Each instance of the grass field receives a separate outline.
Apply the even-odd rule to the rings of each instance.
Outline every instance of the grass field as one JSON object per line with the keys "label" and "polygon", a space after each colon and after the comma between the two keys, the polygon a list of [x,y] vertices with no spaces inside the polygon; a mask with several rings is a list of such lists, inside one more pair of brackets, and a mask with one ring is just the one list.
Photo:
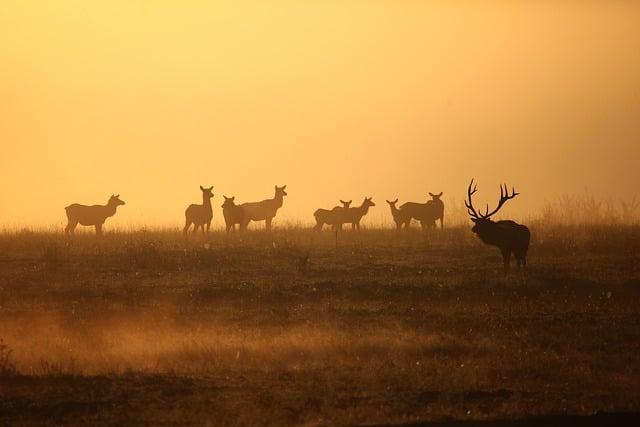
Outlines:
{"label": "grass field", "polygon": [[109,233],[101,240],[87,233],[69,239],[58,233],[5,232],[0,238],[0,424],[38,424],[48,422],[68,424],[242,424],[246,425],[405,424],[446,420],[525,420],[537,417],[640,411],[640,226],[534,226],[527,278],[515,272],[504,278],[499,250],[481,245],[465,226],[430,233],[381,230],[342,233],[336,242],[333,234],[296,229],[189,237],[173,231]]}

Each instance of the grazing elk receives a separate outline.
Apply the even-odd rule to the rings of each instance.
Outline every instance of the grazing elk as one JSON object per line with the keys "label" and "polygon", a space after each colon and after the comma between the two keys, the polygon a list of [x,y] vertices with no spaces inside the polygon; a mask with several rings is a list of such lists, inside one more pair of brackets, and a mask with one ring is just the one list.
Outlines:
{"label": "grazing elk", "polygon": [[337,206],[331,209],[317,209],[314,213],[314,217],[316,221],[316,224],[313,229],[320,232],[325,224],[331,225],[334,230],[342,227],[342,223],[340,222],[341,214],[347,209],[349,209],[352,202],[352,200],[346,201],[340,200],[343,206]]}
{"label": "grazing elk", "polygon": [[287,195],[286,190],[286,185],[281,187],[275,186],[275,191],[274,198],[265,200],[258,202],[250,202],[239,205],[241,207],[243,214],[242,222],[240,225],[240,230],[245,230],[250,222],[251,221],[265,221],[265,227],[267,231],[271,230],[272,221],[278,210],[283,204],[283,197]]}
{"label": "grazing elk", "polygon": [[235,224],[239,225],[242,224],[243,214],[242,208],[238,205],[235,204],[235,197],[228,197],[223,195],[224,199],[224,203],[220,206],[223,208],[223,216],[225,221],[226,227],[226,231],[228,232],[235,229]]}
{"label": "grazing elk", "polygon": [[97,235],[102,235],[102,226],[107,218],[115,215],[117,207],[121,205],[125,205],[125,202],[119,199],[119,195],[112,195],[109,199],[106,205],[94,205],[90,206],[78,204],[74,204],[70,205],[65,208],[68,223],[65,229],[65,234],[73,234],[77,225],[80,224],[84,226],[94,226]]}
{"label": "grazing elk", "polygon": [[374,207],[375,203],[373,202],[371,197],[365,197],[362,203],[359,207],[345,209],[339,213],[338,218],[339,222],[339,226],[341,229],[342,224],[349,223],[352,225],[352,230],[360,230],[360,222],[363,216],[367,214],[370,207]]}
{"label": "grazing elk", "polygon": [[510,196],[506,185],[500,187],[500,199],[496,208],[490,214],[488,204],[485,214],[479,214],[473,206],[472,199],[472,195],[477,191],[477,187],[472,180],[468,188],[468,199],[465,204],[471,219],[475,224],[472,230],[479,238],[485,244],[498,247],[502,253],[505,273],[509,270],[511,255],[513,253],[517,261],[518,267],[522,266],[526,270],[526,257],[530,240],[530,232],[527,227],[510,220],[493,221],[489,218],[499,211],[506,202],[514,198],[519,194],[513,188]]}
{"label": "grazing elk", "polygon": [[206,188],[200,186],[203,201],[201,205],[195,204],[191,204],[185,211],[185,224],[183,232],[186,236],[191,225],[194,225],[193,233],[195,234],[198,230],[198,228],[202,228],[203,234],[205,231],[204,227],[206,224],[206,231],[208,234],[213,215],[211,200],[214,196],[213,191],[213,186]]}
{"label": "grazing elk", "polygon": [[407,212],[402,209],[396,207],[398,200],[397,198],[393,201],[386,200],[390,207],[392,216],[398,230],[400,230],[404,224],[405,228],[408,228],[411,217],[408,212]]}

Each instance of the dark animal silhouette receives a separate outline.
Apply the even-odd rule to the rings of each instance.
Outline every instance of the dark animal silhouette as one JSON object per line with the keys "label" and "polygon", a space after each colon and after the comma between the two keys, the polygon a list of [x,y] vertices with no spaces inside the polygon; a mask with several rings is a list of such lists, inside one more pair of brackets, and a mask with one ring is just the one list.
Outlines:
{"label": "dark animal silhouette", "polygon": [[235,197],[228,197],[223,195],[224,199],[224,203],[221,205],[223,209],[223,216],[225,221],[226,227],[226,231],[228,232],[235,229],[235,224],[239,225],[242,224],[243,217],[243,211],[240,206],[235,204]]}
{"label": "dark animal silhouette", "polygon": [[238,205],[242,208],[243,214],[243,218],[240,227],[241,230],[245,230],[250,222],[251,221],[265,221],[265,227],[267,231],[271,230],[272,221],[278,210],[283,204],[283,197],[287,195],[286,190],[286,185],[281,187],[275,186],[275,191],[274,198],[265,200],[258,202],[251,202]]}
{"label": "dark animal silhouette", "polygon": [[408,218],[405,223],[405,227],[409,229],[411,219],[415,219],[419,221],[423,229],[435,227],[435,221],[432,203],[432,201],[428,201],[424,203],[412,202],[407,202],[400,206],[400,209],[408,215]]}
{"label": "dark animal silhouette", "polygon": [[208,234],[213,215],[211,200],[214,196],[213,191],[212,193],[213,186],[206,188],[200,186],[203,201],[202,204],[191,204],[185,211],[185,225],[183,231],[185,235],[186,235],[191,225],[194,225],[193,233],[195,234],[198,230],[198,228],[202,228],[203,234],[205,231],[204,227],[206,224],[206,231]]}
{"label": "dark animal silhouette", "polygon": [[429,191],[429,195],[433,198],[426,203],[428,212],[427,214],[430,218],[425,221],[428,225],[435,227],[435,221],[439,219],[442,230],[444,227],[444,204],[441,199],[442,194],[444,193],[434,194]]}
{"label": "dark animal silhouette", "polygon": [[102,227],[107,217],[115,215],[117,207],[121,205],[125,205],[125,202],[119,199],[119,195],[112,195],[109,199],[106,205],[94,205],[90,206],[78,204],[74,204],[70,205],[65,208],[68,223],[65,229],[66,234],[72,233],[73,234],[77,225],[80,224],[84,226],[94,226],[97,235],[102,235]]}
{"label": "dark animal silhouette", "polygon": [[367,214],[370,207],[374,207],[375,203],[373,202],[371,197],[365,197],[362,203],[359,207],[344,209],[338,213],[338,217],[339,227],[340,227],[344,224],[350,223],[352,226],[352,230],[360,230],[360,222],[363,216]]}
{"label": "dark animal silhouette", "polygon": [[314,217],[316,221],[316,224],[313,229],[320,232],[325,224],[332,226],[332,229],[340,228],[341,230],[342,224],[340,221],[340,213],[349,208],[353,200],[346,201],[340,200],[343,206],[337,206],[331,209],[317,209],[314,213]]}
{"label": "dark animal silhouette", "polygon": [[489,218],[499,211],[505,202],[519,195],[513,188],[510,196],[506,185],[500,187],[500,199],[497,207],[490,214],[488,204],[485,214],[479,214],[473,206],[472,199],[472,195],[477,191],[477,187],[472,180],[468,188],[468,199],[465,204],[471,219],[474,223],[472,230],[479,238],[485,244],[498,247],[502,253],[504,264],[505,273],[509,270],[511,255],[513,253],[517,261],[518,267],[522,266],[526,270],[526,258],[530,240],[530,232],[527,227],[510,220],[493,221]]}
{"label": "dark animal silhouette", "polygon": [[397,198],[393,201],[386,200],[390,207],[392,216],[398,230],[400,230],[404,224],[407,229],[411,220],[411,216],[408,212],[396,207],[398,200]]}

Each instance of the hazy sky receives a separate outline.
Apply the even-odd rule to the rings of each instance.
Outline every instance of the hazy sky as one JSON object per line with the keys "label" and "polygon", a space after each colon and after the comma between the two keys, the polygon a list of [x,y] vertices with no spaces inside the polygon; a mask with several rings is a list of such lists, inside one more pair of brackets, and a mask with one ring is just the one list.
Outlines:
{"label": "hazy sky", "polygon": [[127,202],[111,225],[154,223],[181,225],[187,204],[200,201],[199,185],[214,185],[215,223],[221,225],[222,193],[246,202],[272,196],[274,184],[289,186],[281,218],[310,220],[314,208],[335,206],[339,198],[359,200],[370,194],[378,204],[371,216],[377,221],[389,215],[384,199],[423,200],[427,190],[462,200],[470,177],[480,180],[480,199],[494,202],[499,180],[513,184],[523,193],[504,215],[537,209],[544,200],[562,193],[588,190],[599,196],[637,193],[640,180],[640,2],[630,1],[272,1],[240,2],[133,0],[107,2],[4,0],[0,16],[0,225],[62,224],[65,206],[73,202],[102,203],[114,192]]}

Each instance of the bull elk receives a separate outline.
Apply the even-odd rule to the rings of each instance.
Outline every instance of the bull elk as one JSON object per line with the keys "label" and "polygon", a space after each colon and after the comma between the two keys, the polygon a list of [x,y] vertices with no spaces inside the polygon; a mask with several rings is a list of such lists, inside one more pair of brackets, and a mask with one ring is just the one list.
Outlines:
{"label": "bull elk", "polygon": [[279,208],[283,206],[283,197],[288,194],[285,190],[287,186],[285,185],[281,187],[275,186],[275,193],[273,199],[268,199],[258,202],[251,202],[238,205],[241,207],[243,216],[240,226],[240,230],[245,230],[250,222],[251,221],[265,221],[265,227],[267,231],[271,230],[272,221],[276,214]]}
{"label": "bull elk", "polygon": [[194,225],[193,233],[195,234],[198,230],[198,228],[201,228],[204,234],[204,227],[206,224],[206,231],[208,234],[213,215],[211,200],[214,196],[213,191],[213,186],[206,188],[199,186],[202,193],[202,204],[191,204],[185,211],[185,224],[183,232],[186,235],[192,224]]}
{"label": "bull elk", "polygon": [[78,204],[74,204],[70,205],[65,208],[68,223],[65,229],[65,234],[73,234],[77,225],[80,224],[84,226],[94,226],[97,235],[102,235],[102,227],[107,218],[115,215],[117,207],[121,205],[125,205],[125,202],[119,199],[119,195],[112,195],[109,199],[106,205],[92,205],[90,206]]}
{"label": "bull elk", "polygon": [[530,240],[530,232],[528,228],[511,220],[492,221],[490,217],[498,212],[507,201],[512,199],[519,195],[513,188],[510,195],[506,185],[500,187],[500,199],[496,208],[490,212],[488,205],[485,214],[479,214],[473,206],[472,197],[477,191],[477,185],[474,185],[474,180],[471,180],[468,189],[468,199],[465,204],[471,219],[474,223],[472,230],[479,238],[485,244],[498,247],[503,257],[505,274],[509,269],[510,265],[511,254],[514,253],[519,269],[521,265],[526,271],[526,258]]}

